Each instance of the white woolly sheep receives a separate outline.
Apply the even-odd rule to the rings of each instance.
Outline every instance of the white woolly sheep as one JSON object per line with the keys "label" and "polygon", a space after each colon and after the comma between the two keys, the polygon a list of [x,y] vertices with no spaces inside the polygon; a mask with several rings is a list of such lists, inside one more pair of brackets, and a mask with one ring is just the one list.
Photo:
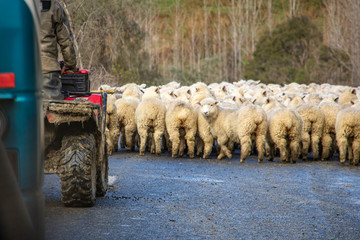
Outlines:
{"label": "white woolly sheep", "polygon": [[303,104],[296,107],[295,109],[299,114],[303,120],[303,124],[301,140],[302,144],[302,159],[307,161],[307,156],[309,151],[310,143],[311,145],[314,159],[319,159],[319,144],[322,137],[324,124],[324,115],[320,108],[313,104]]}
{"label": "white woolly sheep", "polygon": [[289,162],[296,163],[299,154],[303,122],[301,117],[296,111],[282,107],[278,107],[273,109],[268,112],[268,135],[267,139],[270,146],[270,153],[269,160],[272,161],[277,147],[280,151],[280,158],[283,163]]}
{"label": "white woolly sheep", "polygon": [[334,102],[324,102],[319,105],[320,110],[323,112],[324,116],[324,123],[322,139],[321,138],[322,149],[321,160],[325,160],[331,157],[333,154],[335,150],[336,143],[335,138],[336,134],[335,130],[336,118],[338,113],[341,109],[340,105]]}
{"label": "white woolly sheep", "polygon": [[129,99],[129,98],[133,99],[137,101],[139,101],[141,100],[143,95],[143,91],[140,88],[140,87],[135,84],[130,84],[125,88],[124,89],[122,94],[122,98],[124,98]]}
{"label": "white woolly sheep", "polygon": [[196,153],[199,157],[203,152],[202,158],[207,159],[211,153],[213,145],[214,145],[214,138],[211,132],[210,126],[208,122],[202,113],[199,105],[198,104],[195,108],[198,117],[197,118],[197,130],[196,145],[196,149],[197,149]]}
{"label": "white woolly sheep", "polygon": [[156,98],[160,99],[161,98],[160,95],[160,88],[155,86],[151,86],[151,87],[146,88],[143,90],[144,92],[142,96],[142,100],[149,98]]}
{"label": "white woolly sheep", "polygon": [[345,163],[347,152],[348,154],[349,164],[358,165],[359,161],[360,149],[360,108],[355,108],[352,107],[341,110],[338,114],[336,120],[335,128],[336,132],[336,138],[340,156],[340,161],[343,165]]}
{"label": "white woolly sheep", "polygon": [[241,151],[240,162],[244,162],[251,152],[252,140],[253,136],[255,138],[258,154],[259,162],[262,162],[264,155],[264,149],[267,126],[267,119],[265,111],[260,106],[252,105],[242,107],[238,110],[222,108],[219,106],[217,101],[211,98],[206,98],[199,103],[201,107],[201,111],[209,123],[211,131],[216,138],[221,149],[218,159],[224,158],[224,154],[231,159],[231,152],[227,146],[232,147],[233,143],[241,143]]}
{"label": "white woolly sheep", "polygon": [[217,158],[220,159],[224,158],[226,154],[226,156],[231,159],[232,155],[231,151],[228,149],[227,145],[231,146],[236,142],[238,142],[238,136],[236,130],[237,126],[236,125],[238,114],[236,110],[232,109],[222,108],[217,105],[219,102],[212,98],[206,98],[197,104],[201,105],[200,106],[200,110],[209,124],[212,135],[217,139],[217,142],[221,150]]}
{"label": "white woolly sheep", "polygon": [[169,106],[167,110],[165,119],[167,132],[172,145],[172,157],[182,156],[185,146],[185,139],[188,149],[188,154],[190,158],[194,158],[195,141],[195,137],[197,130],[197,114],[192,106],[188,103],[181,101],[173,101]]}
{"label": "white woolly sheep", "polygon": [[304,96],[303,100],[307,103],[310,103],[316,105],[320,104],[320,103],[323,99],[321,95],[319,93],[313,92],[309,94],[305,96]]}
{"label": "white woolly sheep", "polygon": [[184,86],[180,88],[175,90],[173,93],[174,98],[179,101],[190,102],[191,96],[191,92],[189,87],[186,87]]}
{"label": "white woolly sheep", "polygon": [[238,136],[241,146],[241,153],[240,162],[244,162],[245,160],[250,154],[252,147],[252,139],[254,139],[258,154],[258,162],[261,163],[264,157],[265,145],[266,138],[268,125],[267,120],[267,116],[264,110],[260,106],[256,105],[248,105],[241,107],[238,111],[237,124],[236,122]]}
{"label": "white woolly sheep", "polygon": [[356,93],[356,89],[350,88],[345,88],[343,92],[340,95],[338,99],[338,103],[341,105],[344,105],[349,103],[357,99]]}
{"label": "white woolly sheep", "polygon": [[126,84],[120,87],[116,87],[115,90],[118,92],[123,93],[127,88],[131,86],[131,87],[135,87],[140,90],[143,90],[146,86],[146,84],[143,84],[139,85],[134,83],[130,83]]}
{"label": "white woolly sheep", "polygon": [[191,100],[190,101],[193,107],[196,107],[197,102],[199,102],[204,99],[207,98],[212,97],[212,98],[214,97],[211,93],[206,84],[205,84],[201,82],[198,82],[190,86],[191,98]]}
{"label": "white woolly sheep", "polygon": [[134,151],[135,147],[135,140],[137,132],[137,129],[135,119],[135,112],[139,102],[133,99],[118,99],[115,103],[117,110],[118,119],[120,132],[121,136],[120,137],[120,147],[123,148],[127,147],[128,150]]}
{"label": "white woolly sheep", "polygon": [[110,93],[107,98],[106,111],[107,114],[106,119],[106,127],[108,131],[106,131],[106,139],[107,143],[108,155],[111,155],[114,150],[114,146],[117,145],[119,134],[119,128],[117,116],[117,110],[115,104],[116,99]]}
{"label": "white woolly sheep", "polygon": [[156,150],[156,154],[161,155],[161,140],[165,130],[165,117],[166,109],[164,103],[160,99],[156,98],[148,98],[141,101],[138,106],[135,112],[135,119],[138,133],[140,137],[140,155],[144,155],[145,151],[146,144],[149,134],[153,135],[153,139],[155,144]]}
{"label": "white woolly sheep", "polygon": [[179,88],[181,84],[175,81],[171,81],[173,82],[170,82],[162,86],[161,88],[165,87],[169,87],[174,89],[178,89]]}
{"label": "white woolly sheep", "polygon": [[175,89],[171,87],[164,87],[160,88],[160,97],[164,104],[165,104],[166,108],[168,107],[170,103],[174,101],[174,97],[173,92],[174,94]]}

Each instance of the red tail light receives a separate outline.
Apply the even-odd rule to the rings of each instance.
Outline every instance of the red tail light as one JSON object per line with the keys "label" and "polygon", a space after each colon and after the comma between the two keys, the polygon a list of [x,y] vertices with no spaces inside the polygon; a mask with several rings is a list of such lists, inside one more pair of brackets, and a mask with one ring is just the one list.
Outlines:
{"label": "red tail light", "polygon": [[0,88],[15,88],[15,74],[13,73],[0,73]]}

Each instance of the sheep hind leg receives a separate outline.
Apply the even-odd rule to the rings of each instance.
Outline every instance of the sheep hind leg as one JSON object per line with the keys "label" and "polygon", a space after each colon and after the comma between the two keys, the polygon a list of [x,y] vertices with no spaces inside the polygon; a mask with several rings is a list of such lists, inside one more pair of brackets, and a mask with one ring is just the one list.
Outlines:
{"label": "sheep hind leg", "polygon": [[120,146],[123,150],[125,147],[126,141],[125,132],[124,128],[121,128],[120,130],[121,134],[120,139]]}
{"label": "sheep hind leg", "polygon": [[153,132],[149,132],[148,137],[149,150],[153,155],[155,152],[155,143],[154,134]]}
{"label": "sheep hind leg", "polygon": [[358,166],[359,162],[360,148],[360,139],[354,139],[352,146],[353,152],[353,165]]}
{"label": "sheep hind leg", "polygon": [[147,130],[145,129],[139,129],[140,142],[140,146],[139,153],[142,157],[145,153],[145,151],[147,140]]}
{"label": "sheep hind leg", "polygon": [[180,142],[180,135],[178,129],[172,129],[172,130],[168,132],[172,134],[168,134],[170,135],[170,140],[172,144],[172,158],[176,158],[178,155],[179,148]]}
{"label": "sheep hind leg", "polygon": [[196,128],[195,131],[193,131],[190,129],[187,129],[185,137],[188,149],[188,154],[190,158],[194,158],[195,154],[195,142]]}
{"label": "sheep hind leg", "polygon": [[246,158],[250,155],[252,144],[251,137],[249,136],[243,136],[241,139],[241,147],[240,162],[243,163],[244,163]]}
{"label": "sheep hind leg", "polygon": [[289,156],[288,152],[287,143],[286,139],[280,139],[278,146],[280,150],[280,161],[281,159],[282,163],[285,163],[289,161]]}
{"label": "sheep hind leg", "polygon": [[133,129],[125,128],[124,134],[125,136],[126,147],[128,151],[132,151],[134,148],[134,140],[133,142],[134,137],[133,137],[135,133]]}
{"label": "sheep hind leg", "polygon": [[220,149],[217,159],[220,160],[224,158],[225,157],[225,153]]}
{"label": "sheep hind leg", "polygon": [[206,159],[209,157],[212,151],[213,143],[214,142],[213,139],[211,139],[209,140],[204,142],[204,149],[203,158]]}
{"label": "sheep hind leg", "polygon": [[348,142],[346,137],[342,137],[338,139],[337,142],[339,150],[340,158],[340,163],[344,164],[346,159],[346,155],[347,147]]}
{"label": "sheep hind leg", "polygon": [[196,155],[199,156],[200,156],[203,151],[204,153],[204,142],[200,137],[196,137]]}
{"label": "sheep hind leg", "polygon": [[228,157],[230,160],[232,158],[232,154],[228,148],[227,149],[226,145],[222,145],[221,148],[221,150],[225,153],[226,157]]}
{"label": "sheep hind leg", "polygon": [[310,145],[310,136],[308,132],[304,132],[302,135],[302,149],[301,153],[303,161],[307,161],[307,157]]}
{"label": "sheep hind leg", "polygon": [[320,137],[316,135],[317,136],[312,135],[311,138],[311,143],[313,155],[313,159],[316,160],[320,159],[319,158],[319,149]]}
{"label": "sheep hind leg", "polygon": [[330,134],[326,133],[324,133],[322,137],[322,142],[321,140],[322,145],[322,149],[321,160],[323,161],[329,158],[330,157],[330,153],[332,146],[333,142],[331,137]]}
{"label": "sheep hind leg", "polygon": [[179,146],[179,150],[178,154],[181,158],[184,154],[184,153],[186,146],[185,139],[182,137],[181,137]]}
{"label": "sheep hind leg", "polygon": [[158,155],[162,154],[161,153],[161,147],[162,137],[164,133],[163,131],[155,130],[154,134],[153,134],[155,145],[155,153]]}
{"label": "sheep hind leg", "polygon": [[265,136],[261,135],[258,135],[256,138],[256,149],[258,153],[258,162],[261,163],[263,161],[265,153]]}
{"label": "sheep hind leg", "polygon": [[289,145],[290,151],[291,157],[290,155],[292,163],[295,164],[298,158],[299,154],[300,145],[298,141],[296,141],[292,140]]}
{"label": "sheep hind leg", "polygon": [[353,139],[351,137],[348,141],[348,148],[347,152],[348,156],[347,156],[350,166],[353,162],[353,156],[354,158],[353,153],[353,146],[352,148],[353,143]]}

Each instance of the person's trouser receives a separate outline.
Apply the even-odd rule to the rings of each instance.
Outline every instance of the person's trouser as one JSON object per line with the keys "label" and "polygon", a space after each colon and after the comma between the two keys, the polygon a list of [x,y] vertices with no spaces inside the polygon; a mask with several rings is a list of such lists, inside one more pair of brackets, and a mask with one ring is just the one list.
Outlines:
{"label": "person's trouser", "polygon": [[60,71],[54,71],[56,72],[51,72],[43,74],[43,95],[44,99],[48,99],[63,100],[64,98],[63,93],[62,95],[61,90],[62,86],[60,77],[61,75]]}

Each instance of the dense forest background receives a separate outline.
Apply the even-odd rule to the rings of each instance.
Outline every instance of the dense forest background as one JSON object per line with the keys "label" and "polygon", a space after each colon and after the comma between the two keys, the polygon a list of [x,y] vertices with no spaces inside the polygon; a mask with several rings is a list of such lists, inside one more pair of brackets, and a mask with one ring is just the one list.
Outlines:
{"label": "dense forest background", "polygon": [[283,84],[293,82],[306,83],[326,83],[358,86],[360,81],[360,0],[354,0],[139,0],[60,0],[68,14],[76,40],[78,67],[89,69],[92,74],[92,88],[97,88],[101,83],[117,86],[130,82],[158,85],[175,80],[185,85],[200,81],[207,83],[227,81],[231,82],[243,79],[259,79],[265,83],[276,83]]}

